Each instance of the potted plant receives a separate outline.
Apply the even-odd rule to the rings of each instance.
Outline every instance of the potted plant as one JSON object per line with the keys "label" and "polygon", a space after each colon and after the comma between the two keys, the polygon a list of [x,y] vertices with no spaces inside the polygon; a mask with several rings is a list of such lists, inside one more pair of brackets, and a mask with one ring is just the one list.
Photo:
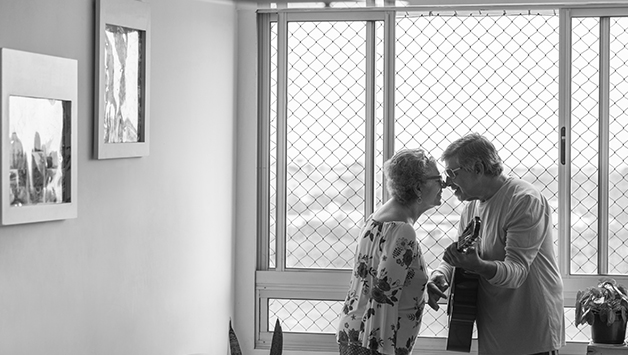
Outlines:
{"label": "potted plant", "polygon": [[628,318],[628,293],[625,287],[617,283],[614,279],[608,278],[602,278],[597,286],[591,286],[582,291],[577,291],[576,302],[575,325],[578,326],[586,323],[591,325],[592,339],[593,343],[612,344],[623,344],[625,339],[626,325]]}

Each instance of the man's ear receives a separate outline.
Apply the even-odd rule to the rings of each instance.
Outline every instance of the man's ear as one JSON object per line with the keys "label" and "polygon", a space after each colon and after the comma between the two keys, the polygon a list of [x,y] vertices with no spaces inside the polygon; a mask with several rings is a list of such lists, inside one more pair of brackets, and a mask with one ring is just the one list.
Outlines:
{"label": "man's ear", "polygon": [[478,160],[475,164],[474,169],[475,174],[484,175],[485,172],[485,168],[483,162],[479,161]]}

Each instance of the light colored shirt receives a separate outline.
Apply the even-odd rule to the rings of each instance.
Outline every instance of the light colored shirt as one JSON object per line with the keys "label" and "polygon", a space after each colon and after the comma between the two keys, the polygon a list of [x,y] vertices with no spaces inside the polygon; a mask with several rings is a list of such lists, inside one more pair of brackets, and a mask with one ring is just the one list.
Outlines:
{"label": "light colored shirt", "polygon": [[339,343],[353,344],[369,349],[374,349],[383,354],[396,354],[395,350],[411,352],[420,328],[425,301],[425,286],[428,280],[425,264],[413,226],[404,222],[380,222],[368,217],[359,237],[350,285],[340,318],[337,339]]}
{"label": "light colored shirt", "polygon": [[[483,202],[477,200],[469,202],[462,213],[459,228],[461,232],[474,215],[482,218],[479,251],[482,259],[497,261],[497,272],[492,279],[480,279],[480,286],[478,291],[477,320],[479,354],[502,355],[532,354],[561,348],[565,343],[563,296],[563,285],[553,248],[551,208],[545,197],[531,183],[515,178],[508,178],[504,185],[489,199]],[[444,273],[450,281],[452,267],[444,262],[434,271]]]}

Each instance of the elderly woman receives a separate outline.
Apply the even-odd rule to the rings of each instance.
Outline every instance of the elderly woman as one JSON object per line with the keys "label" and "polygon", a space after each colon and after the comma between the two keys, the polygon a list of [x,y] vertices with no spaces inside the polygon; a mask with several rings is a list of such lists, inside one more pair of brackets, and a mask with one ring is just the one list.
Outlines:
{"label": "elderly woman", "polygon": [[410,354],[419,331],[425,302],[424,293],[428,275],[413,225],[425,211],[441,204],[441,191],[445,185],[438,170],[435,159],[420,149],[400,150],[384,164],[387,188],[391,198],[367,218],[359,235],[350,287],[342,310],[337,337],[341,355]]}

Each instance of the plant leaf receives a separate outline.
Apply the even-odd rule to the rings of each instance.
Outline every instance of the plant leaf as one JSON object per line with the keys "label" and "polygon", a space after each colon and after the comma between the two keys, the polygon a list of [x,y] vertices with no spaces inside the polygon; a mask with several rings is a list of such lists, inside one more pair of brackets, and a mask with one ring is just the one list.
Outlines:
{"label": "plant leaf", "polygon": [[614,310],[610,308],[608,309],[607,318],[607,325],[610,326],[615,322],[616,314]]}
{"label": "plant leaf", "polygon": [[584,315],[586,322],[590,325],[592,325],[594,321],[594,314],[592,312],[588,312]]}
{"label": "plant leaf", "polygon": [[624,321],[628,319],[628,295],[624,286],[619,284],[613,278],[601,278],[598,283],[597,287],[588,287],[582,291],[577,291],[576,295],[575,314],[575,325],[578,326],[585,323],[592,324],[596,314],[599,316],[599,320],[610,325],[621,316]]}
{"label": "plant leaf", "polygon": [[282,330],[279,319],[277,319],[276,322],[275,326],[271,343],[270,355],[280,355],[282,354],[283,346],[283,337]]}
{"label": "plant leaf", "polygon": [[242,352],[235,332],[232,327],[231,320],[229,322],[229,335],[230,349],[231,355],[242,355]]}

